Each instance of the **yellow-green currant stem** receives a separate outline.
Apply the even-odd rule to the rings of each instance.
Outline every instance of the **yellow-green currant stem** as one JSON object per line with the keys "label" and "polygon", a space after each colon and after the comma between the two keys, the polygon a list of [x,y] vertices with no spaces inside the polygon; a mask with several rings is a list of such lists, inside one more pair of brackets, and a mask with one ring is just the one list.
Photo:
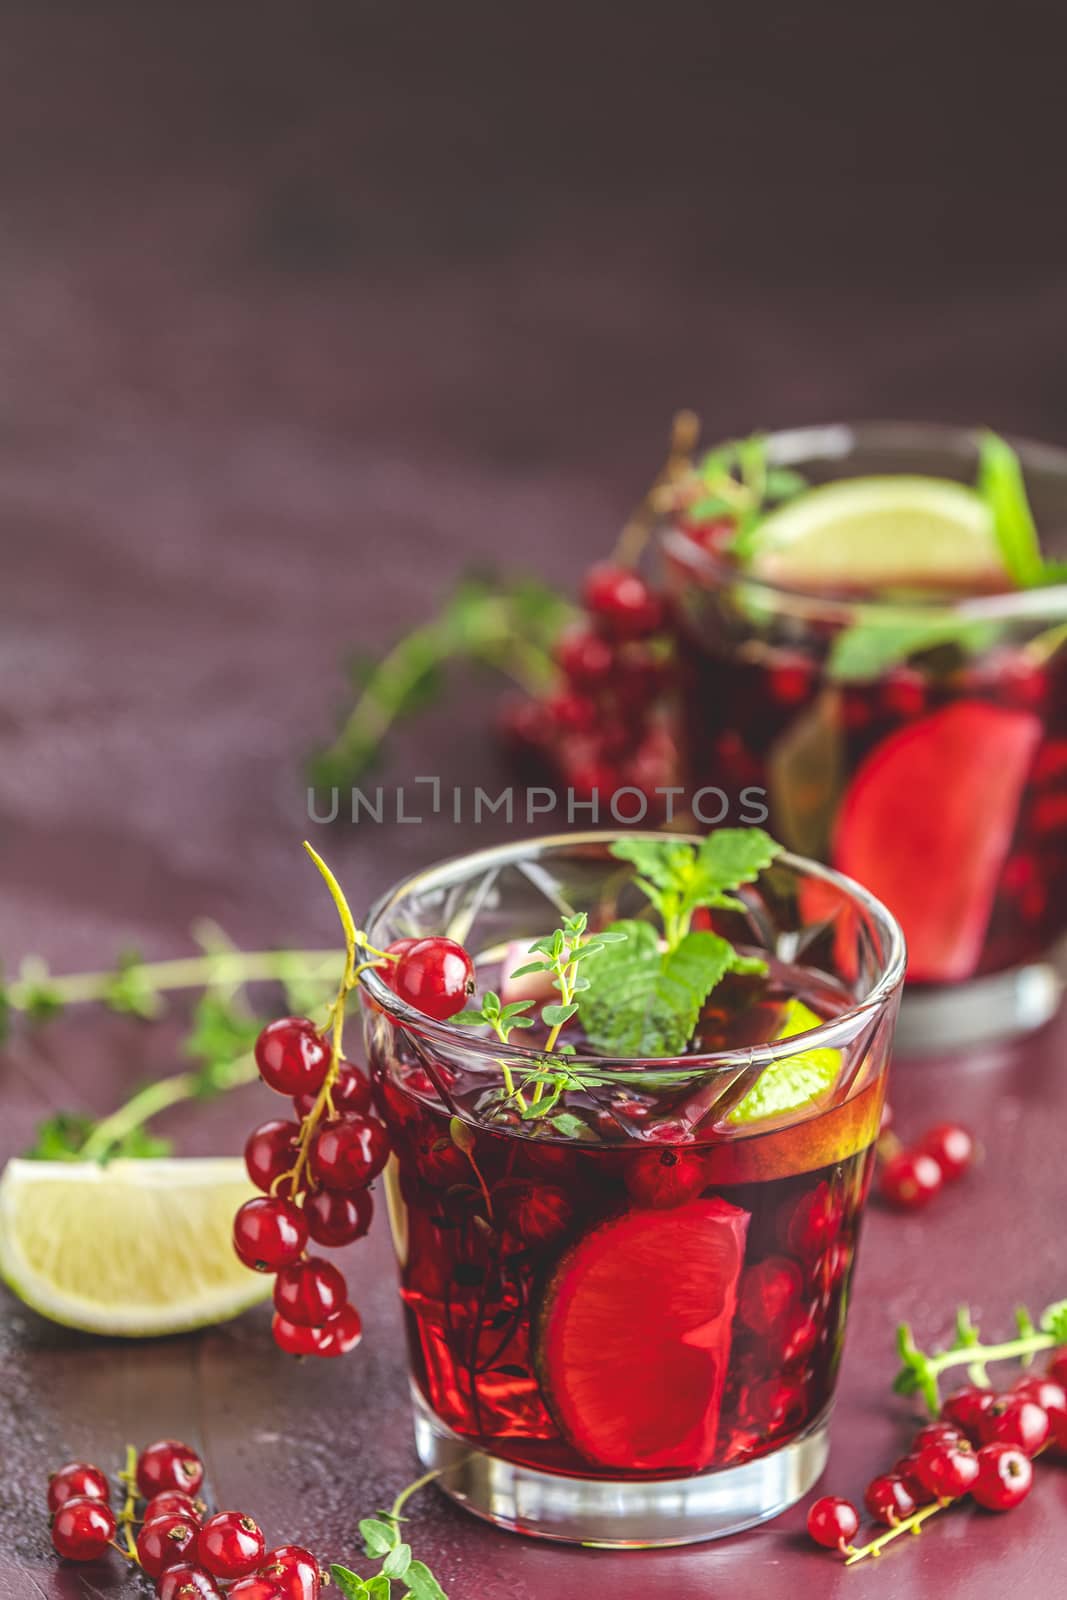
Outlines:
{"label": "yellow-green currant stem", "polygon": [[125,1549],[120,1545],[114,1545],[126,1559],[140,1564],[133,1529],[133,1525],[136,1519],[137,1489],[137,1449],[132,1445],[127,1443],[126,1450],[125,1466],[118,1474],[119,1482],[125,1487],[126,1495],[123,1507],[116,1520],[119,1527],[123,1532],[126,1543]]}
{"label": "yellow-green currant stem", "polygon": [[921,1508],[908,1517],[900,1520],[881,1535],[866,1545],[858,1547],[848,1547],[845,1565],[850,1566],[866,1558],[877,1558],[892,1541],[907,1533],[919,1535],[924,1525],[931,1517],[953,1505],[956,1501],[947,1499],[935,1502]]}
{"label": "yellow-green currant stem", "polygon": [[[281,1175],[274,1187],[287,1184],[291,1178],[293,1194],[298,1193],[307,1166],[311,1144],[324,1114],[333,1117],[332,1087],[337,1078],[343,1054],[343,1039],[346,1003],[362,971],[395,959],[390,953],[376,949],[357,928],[343,891],[333,872],[306,840],[304,846],[327,885],[341,921],[345,939],[344,967],[337,994],[329,1009],[326,1025],[331,1034],[331,1054],[328,1070],[311,1110],[303,1121],[295,1164],[291,1172]],[[360,960],[361,954],[369,959]]]}

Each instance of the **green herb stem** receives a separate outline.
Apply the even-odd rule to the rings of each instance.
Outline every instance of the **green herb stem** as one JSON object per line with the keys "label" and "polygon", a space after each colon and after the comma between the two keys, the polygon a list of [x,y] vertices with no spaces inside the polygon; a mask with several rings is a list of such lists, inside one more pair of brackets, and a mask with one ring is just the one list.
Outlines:
{"label": "green herb stem", "polygon": [[[339,959],[337,950],[271,951],[246,952],[235,950],[199,956],[137,964],[137,974],[159,991],[176,991],[222,985],[282,981],[294,976],[311,981],[327,981],[336,971]],[[85,1004],[106,1000],[115,978],[114,970],[46,977],[49,989],[62,1004]],[[5,993],[12,1011],[29,1011],[38,983],[32,976],[13,980]]]}
{"label": "green herb stem", "polygon": [[[188,1071],[159,1080],[142,1088],[118,1109],[97,1123],[78,1154],[78,1159],[86,1161],[104,1161],[112,1149],[131,1133],[167,1109],[186,1100],[198,1097],[203,1086],[200,1074]],[[258,1074],[253,1056],[248,1055],[233,1063],[225,1081],[217,1086],[225,1090],[255,1081]]]}

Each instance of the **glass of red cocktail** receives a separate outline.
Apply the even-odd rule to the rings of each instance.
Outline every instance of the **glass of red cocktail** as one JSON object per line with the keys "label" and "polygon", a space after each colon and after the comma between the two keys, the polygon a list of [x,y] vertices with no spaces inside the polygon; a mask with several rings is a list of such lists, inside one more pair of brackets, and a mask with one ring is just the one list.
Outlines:
{"label": "glass of red cocktail", "polygon": [[798,474],[785,517],[775,512],[742,539],[713,496],[669,515],[661,543],[680,664],[682,741],[690,789],[766,790],[770,829],[792,849],[832,864],[878,893],[902,923],[910,956],[899,1044],[958,1044],[1027,1029],[1048,1020],[1062,995],[1062,971],[1056,948],[1067,926],[1067,568],[1067,453],[1040,446],[1009,447],[988,435],[936,426],[861,424],[794,430],[764,440],[766,472]]}
{"label": "glass of red cocktail", "polygon": [[[803,1494],[821,1473],[861,1217],[868,1189],[904,965],[904,945],[894,918],[866,891],[826,868],[784,854],[721,905],[690,907],[695,935],[729,940],[738,962],[696,1010],[687,1039],[672,1055],[610,1056],[592,1048],[592,1037],[636,1021],[625,968],[587,1029],[579,1012],[568,1020],[569,1053],[561,1054],[536,1026],[503,1039],[485,1026],[434,1021],[403,1003],[377,969],[363,974],[365,1029],[379,1104],[394,1139],[387,1188],[409,1341],[417,1449],[451,1497],[500,1525],[544,1537],[619,1546],[681,1543],[721,1535],[772,1516]],[[671,943],[651,926],[633,855],[634,835],[578,834],[470,854],[400,883],[375,906],[366,928],[372,946],[441,933],[462,942],[475,958],[478,989],[517,1003],[543,976],[509,976],[533,942],[584,916],[589,932],[644,922],[648,952]]]}

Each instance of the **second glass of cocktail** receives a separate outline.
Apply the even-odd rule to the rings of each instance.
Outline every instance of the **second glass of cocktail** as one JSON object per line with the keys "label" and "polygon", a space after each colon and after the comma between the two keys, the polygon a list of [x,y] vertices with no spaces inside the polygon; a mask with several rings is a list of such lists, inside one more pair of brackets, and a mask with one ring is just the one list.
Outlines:
{"label": "second glass of cocktail", "polygon": [[373,945],[446,934],[474,955],[478,987],[462,1021],[435,1021],[401,1001],[379,970],[364,973],[366,1030],[379,1103],[394,1138],[387,1187],[410,1347],[418,1451],[448,1494],[498,1524],[544,1537],[612,1545],[672,1544],[713,1537],[768,1518],[804,1494],[822,1471],[859,1227],[869,1183],[904,964],[903,937],[888,911],[861,889],[828,869],[782,854],[757,830],[723,830],[704,841],[645,835],[572,835],[473,854],[403,882],[374,908],[367,931]]}

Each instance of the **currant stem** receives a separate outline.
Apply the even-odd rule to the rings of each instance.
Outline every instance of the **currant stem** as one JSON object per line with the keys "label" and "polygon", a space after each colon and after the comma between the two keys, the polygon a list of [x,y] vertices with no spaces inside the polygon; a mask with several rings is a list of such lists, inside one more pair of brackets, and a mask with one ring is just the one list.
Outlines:
{"label": "currant stem", "polygon": [[[310,1147],[324,1112],[333,1114],[332,1088],[337,1078],[342,1057],[345,1010],[348,995],[358,982],[358,974],[368,966],[394,958],[370,945],[363,933],[358,930],[341,886],[332,871],[308,842],[304,840],[304,848],[315,864],[329,889],[344,931],[346,948],[344,969],[336,997],[329,1009],[327,1023],[331,1031],[331,1056],[328,1070],[311,1110],[303,1120],[294,1168],[280,1180],[292,1179],[292,1193],[297,1194],[309,1157]],[[358,963],[357,953],[366,951],[375,959]]]}
{"label": "currant stem", "polygon": [[888,1544],[905,1533],[919,1535],[925,1522],[941,1511],[956,1503],[954,1500],[942,1500],[923,1507],[918,1510],[909,1517],[901,1520],[883,1534],[866,1545],[852,1548],[845,1562],[846,1567],[852,1565],[867,1557],[877,1558]]}
{"label": "currant stem", "polygon": [[126,1497],[123,1508],[117,1520],[124,1531],[127,1547],[124,1551],[118,1544],[114,1545],[126,1559],[140,1565],[135,1539],[133,1533],[133,1524],[136,1519],[137,1485],[136,1479],[137,1459],[137,1449],[131,1444],[126,1445],[126,1466],[118,1474],[119,1481],[126,1486]]}
{"label": "currant stem", "polygon": [[641,555],[660,513],[663,490],[677,482],[692,466],[692,458],[700,433],[700,418],[691,410],[681,410],[673,416],[667,459],[643,499],[631,514],[619,536],[612,559],[621,566],[633,566]]}

